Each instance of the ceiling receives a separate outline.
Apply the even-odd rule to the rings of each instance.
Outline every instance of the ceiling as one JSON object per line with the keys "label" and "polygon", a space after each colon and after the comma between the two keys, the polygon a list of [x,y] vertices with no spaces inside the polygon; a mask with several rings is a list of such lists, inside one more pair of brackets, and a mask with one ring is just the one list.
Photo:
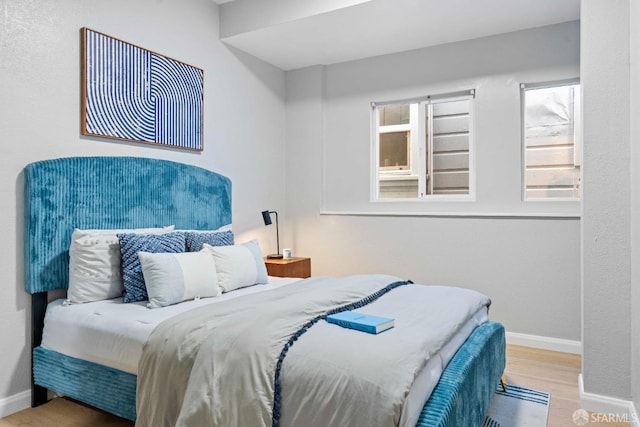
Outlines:
{"label": "ceiling", "polygon": [[[284,70],[296,69],[319,64],[330,64],[515,31],[576,20],[580,14],[580,0],[373,0],[325,11],[293,14],[287,13],[285,0],[235,0],[214,0],[221,5],[221,19],[233,20],[236,27],[242,29],[220,38],[226,43],[266,61]],[[271,6],[269,10],[270,19],[262,19],[266,14],[263,8]],[[273,14],[281,13],[282,20],[273,19]],[[252,25],[236,24],[243,19]],[[252,6],[253,1],[256,15],[251,17]],[[237,6],[243,3],[241,11]]]}

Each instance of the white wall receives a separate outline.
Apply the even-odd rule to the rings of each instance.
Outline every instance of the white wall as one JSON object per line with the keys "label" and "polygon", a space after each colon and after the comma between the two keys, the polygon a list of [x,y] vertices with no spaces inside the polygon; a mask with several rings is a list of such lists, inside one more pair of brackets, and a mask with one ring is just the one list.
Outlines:
{"label": "white wall", "polygon": [[584,0],[581,7],[581,72],[583,95],[583,181],[584,185],[582,231],[583,261],[582,273],[583,323],[583,341],[584,351],[582,367],[585,392],[625,399],[631,399],[630,379],[631,371],[631,201],[630,131],[631,127],[629,50],[630,40],[629,22],[630,0]]}
{"label": "white wall", "polygon": [[[457,285],[478,289],[493,298],[492,319],[503,322],[508,331],[580,341],[580,227],[578,218],[558,219],[534,218],[540,213],[553,211],[563,215],[579,214],[579,204],[524,204],[521,200],[521,154],[519,83],[569,78],[579,76],[579,24],[574,22],[559,25],[339,64],[287,72],[287,230],[284,246],[293,246],[297,254],[311,256],[313,273],[332,275],[378,272],[395,274],[421,283]],[[320,215],[322,210],[370,212],[400,209],[396,206],[369,203],[369,102],[437,93],[477,88],[477,202],[439,205],[414,203],[400,208],[414,212],[464,212],[471,217]],[[473,213],[498,214],[506,212],[534,215],[526,218],[473,217]]]}
{"label": "white wall", "polygon": [[[387,212],[400,210],[406,212],[509,213],[556,213],[579,215],[580,202],[522,202],[522,189],[520,103],[520,84],[579,77],[579,23],[571,22],[413,51],[327,66],[325,73],[324,101],[325,209],[329,211],[364,212]],[[477,199],[475,203],[453,202],[411,203],[386,202],[370,203],[370,102],[395,100],[427,95],[461,91],[475,89],[475,118]]]}
{"label": "white wall", "polygon": [[[631,257],[631,314],[632,318],[631,335],[632,342],[631,365],[631,392],[636,409],[640,408],[640,364],[636,363],[640,360],[640,250],[632,250]],[[630,135],[631,157],[631,248],[640,248],[640,121],[631,119],[630,123],[631,129]],[[630,2],[630,12],[629,17],[630,31],[630,118],[640,117],[640,1]]]}
{"label": "white wall", "polygon": [[[94,155],[130,155],[168,159],[200,166],[228,175],[233,181],[234,229],[243,237],[261,237],[262,246],[275,246],[275,233],[263,226],[260,211],[266,208],[284,210],[285,75],[282,71],[245,54],[229,49],[218,41],[218,6],[210,0],[148,0],[130,1],[66,0],[56,1],[36,0],[22,1],[0,0],[0,127],[2,131],[0,163],[0,230],[5,239],[0,252],[0,281],[3,291],[0,301],[0,410],[23,404],[22,393],[30,388],[30,300],[23,290],[22,227],[22,168],[30,162],[56,157]],[[158,148],[140,144],[111,141],[80,136],[79,79],[79,30],[83,25],[204,69],[204,119],[205,150],[201,153]]]}

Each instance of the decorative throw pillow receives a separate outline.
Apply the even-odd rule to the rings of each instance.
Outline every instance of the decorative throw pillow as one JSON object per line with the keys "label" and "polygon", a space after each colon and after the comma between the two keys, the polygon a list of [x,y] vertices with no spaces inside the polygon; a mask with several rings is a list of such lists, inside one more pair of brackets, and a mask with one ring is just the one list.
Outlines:
{"label": "decorative throw pillow", "polygon": [[142,269],[149,301],[147,308],[157,308],[174,304],[195,298],[214,297],[220,294],[214,259],[210,253],[200,252],[188,253],[150,253],[140,251],[138,255]]}
{"label": "decorative throw pillow", "polygon": [[156,235],[152,234],[143,235],[137,234],[118,234],[121,248],[122,262],[123,294],[124,302],[127,303],[147,300],[148,298],[141,266],[138,254],[141,251],[153,253],[175,253],[184,252],[185,246],[185,241],[184,234],[179,232],[160,234]]}
{"label": "decorative throw pillow", "polygon": [[99,230],[74,229],[69,250],[69,279],[67,297],[70,303],[81,303],[114,298],[122,295],[121,261],[120,245],[117,234],[124,233],[149,234],[159,234],[174,230],[172,226],[161,228],[128,229],[112,230],[107,229]]}
{"label": "decorative throw pillow", "polygon": [[203,252],[210,252],[214,258],[218,275],[218,284],[223,292],[228,292],[240,288],[250,286],[257,284],[266,284],[268,281],[268,277],[262,254],[256,239],[243,244],[230,246],[219,246],[215,247],[207,244],[203,244]]}
{"label": "decorative throw pillow", "polygon": [[232,231],[225,231],[221,232],[215,231],[187,231],[185,234],[186,248],[187,252],[196,252],[201,251],[204,243],[205,243],[211,246],[219,246],[234,245],[234,236]]}

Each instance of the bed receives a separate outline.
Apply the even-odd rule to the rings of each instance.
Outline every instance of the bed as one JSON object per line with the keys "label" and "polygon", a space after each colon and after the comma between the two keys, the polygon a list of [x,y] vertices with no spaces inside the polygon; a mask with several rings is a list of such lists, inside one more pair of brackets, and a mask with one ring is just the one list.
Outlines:
{"label": "bed", "polygon": [[[104,348],[119,348],[118,344],[108,345],[92,355],[65,349],[64,344],[47,345],[48,337],[56,334],[63,337],[71,328],[74,321],[64,320],[47,332],[42,346],[45,312],[50,320],[56,310],[60,311],[60,302],[49,303],[49,292],[67,288],[69,269],[68,250],[72,231],[76,228],[88,229],[161,227],[170,224],[181,230],[214,230],[231,223],[231,183],[226,177],[201,168],[163,160],[126,157],[78,157],[48,160],[31,164],[25,168],[25,232],[24,236],[25,290],[32,295],[33,386],[32,405],[36,406],[46,402],[48,389],[131,420],[136,420],[136,388],[139,380],[135,365],[138,354],[134,350],[126,363],[118,364],[102,358],[108,353]],[[442,349],[444,362],[425,403],[417,398],[420,408],[413,415],[402,418],[417,426],[467,426],[480,425],[504,368],[505,360],[504,328],[499,324],[486,321],[486,311],[476,313],[459,329],[469,328],[457,338],[461,342]],[[302,286],[310,289],[321,279],[313,278],[308,282],[273,279],[257,294],[272,295]],[[153,322],[145,320],[147,331],[138,338],[138,346],[158,329]],[[137,310],[136,315],[144,316],[153,311],[142,306],[120,304],[126,310]],[[330,326],[323,322],[315,322],[308,335],[322,335],[319,331]],[[390,298],[385,297],[375,301],[366,300],[373,307]],[[264,297],[248,295],[236,301],[245,301]],[[392,282],[394,278],[378,277],[380,283]],[[210,303],[204,299],[189,304],[204,305]],[[115,309],[115,318],[123,318],[119,307]],[[323,293],[333,285],[322,282]],[[393,295],[407,291],[394,290],[387,295]],[[298,346],[302,349],[304,340],[299,340]],[[113,309],[102,307],[105,314]],[[79,305],[78,310],[90,310]],[[100,344],[87,346],[96,349]]]}

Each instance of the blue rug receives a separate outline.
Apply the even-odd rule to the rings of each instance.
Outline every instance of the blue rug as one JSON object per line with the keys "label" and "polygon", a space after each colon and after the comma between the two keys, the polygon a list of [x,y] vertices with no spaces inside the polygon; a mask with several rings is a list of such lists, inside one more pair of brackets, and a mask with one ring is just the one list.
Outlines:
{"label": "blue rug", "polygon": [[499,384],[498,386],[495,395],[491,402],[487,415],[482,427],[546,427],[548,414],[549,402],[549,393],[529,389],[512,385],[507,385],[506,393]]}

